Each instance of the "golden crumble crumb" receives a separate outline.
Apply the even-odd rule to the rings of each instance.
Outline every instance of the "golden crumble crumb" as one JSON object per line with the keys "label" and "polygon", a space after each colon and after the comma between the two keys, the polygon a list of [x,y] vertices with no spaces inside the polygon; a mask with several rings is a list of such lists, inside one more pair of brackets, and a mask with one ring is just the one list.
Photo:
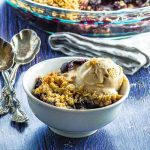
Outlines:
{"label": "golden crumble crumb", "polygon": [[57,72],[53,72],[41,78],[38,78],[36,82],[39,82],[40,79],[41,83],[39,86],[34,89],[33,90],[33,94],[38,98],[43,101],[56,106],[58,107],[69,108],[81,109],[96,108],[103,107],[111,104],[119,100],[123,96],[118,94],[108,95],[98,95],[94,92],[92,93],[88,93],[88,92],[83,90],[83,87],[78,87],[78,88],[74,85],[73,80],[68,80],[67,77]]}

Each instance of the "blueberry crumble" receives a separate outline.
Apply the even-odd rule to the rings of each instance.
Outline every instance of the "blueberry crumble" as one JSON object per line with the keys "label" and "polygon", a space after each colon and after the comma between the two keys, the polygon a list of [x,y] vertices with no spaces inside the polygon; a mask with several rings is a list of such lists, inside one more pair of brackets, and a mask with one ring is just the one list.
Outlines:
{"label": "blueberry crumble", "polygon": [[117,10],[127,8],[135,8],[140,7],[149,6],[150,4],[149,0],[62,0],[33,0],[33,1],[44,4],[56,7],[71,9],[76,10],[83,10],[94,11],[113,10]]}
{"label": "blueberry crumble", "polygon": [[121,99],[123,95],[119,93],[121,87],[124,81],[124,76],[122,68],[109,59],[99,58],[93,58],[88,60],[75,60],[65,63],[61,66],[60,71],[55,71],[48,74],[42,77],[37,78],[33,91],[33,95],[42,101],[54,106],[66,108],[71,109],[91,109],[103,107],[112,104]]}

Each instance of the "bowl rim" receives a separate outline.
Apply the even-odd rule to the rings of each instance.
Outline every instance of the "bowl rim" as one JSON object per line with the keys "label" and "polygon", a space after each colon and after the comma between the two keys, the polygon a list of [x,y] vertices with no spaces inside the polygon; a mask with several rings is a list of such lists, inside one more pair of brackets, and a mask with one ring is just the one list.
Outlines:
{"label": "bowl rim", "polygon": [[114,103],[110,105],[99,108],[89,109],[82,109],[84,110],[76,109],[71,109],[63,108],[55,106],[52,105],[42,101],[37,98],[31,93],[27,87],[26,82],[27,75],[33,71],[30,70],[34,70],[33,69],[38,67],[40,65],[55,59],[65,59],[67,58],[72,59],[70,58],[75,59],[79,58],[84,59],[82,58],[86,59],[90,59],[86,57],[56,57],[58,58],[53,58],[42,61],[34,65],[27,70],[24,75],[23,78],[22,82],[23,84],[24,91],[26,92],[27,96],[28,96],[33,100],[39,103],[44,106],[48,107],[52,109],[59,110],[57,111],[73,112],[79,113],[80,112],[94,112],[100,110],[104,110],[109,109],[116,106],[120,104],[128,97],[130,90],[130,84],[128,78],[127,78],[125,74],[125,76],[127,87],[125,94],[121,99]]}
{"label": "bowl rim", "polygon": [[79,13],[83,13],[87,14],[85,13],[100,14],[106,14],[104,15],[108,14],[112,14],[125,13],[134,13],[143,11],[150,10],[150,6],[148,6],[136,8],[131,9],[127,8],[113,11],[114,10],[110,11],[105,10],[103,11],[93,11],[81,10],[77,10],[62,8],[51,6],[47,5],[32,1],[33,0],[21,0],[19,1],[26,2],[27,2],[31,4],[36,5],[41,7],[41,6],[46,8],[53,9],[56,11],[56,10],[60,11],[64,11],[69,13],[70,12]]}

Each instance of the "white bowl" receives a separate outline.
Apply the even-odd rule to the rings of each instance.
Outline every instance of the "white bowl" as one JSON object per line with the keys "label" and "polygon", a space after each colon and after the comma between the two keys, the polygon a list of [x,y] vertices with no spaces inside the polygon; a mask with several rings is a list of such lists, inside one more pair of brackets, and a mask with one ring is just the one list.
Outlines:
{"label": "white bowl", "polygon": [[92,134],[96,132],[98,130],[97,129],[101,128],[114,120],[118,115],[121,108],[122,104],[127,97],[129,93],[130,87],[129,82],[127,78],[122,87],[121,92],[124,96],[118,101],[113,104],[110,105],[102,108],[83,110],[68,109],[56,107],[41,101],[32,95],[32,90],[35,84],[35,81],[37,77],[42,76],[52,71],[58,70],[63,63],[72,60],[79,58],[84,58],[82,57],[59,57],[61,58],[56,58],[44,61],[35,65],[28,70],[25,74],[23,80],[23,85],[28,98],[28,102],[30,106],[30,107],[37,118],[50,127],[52,131],[63,136],[70,137],[84,137]]}

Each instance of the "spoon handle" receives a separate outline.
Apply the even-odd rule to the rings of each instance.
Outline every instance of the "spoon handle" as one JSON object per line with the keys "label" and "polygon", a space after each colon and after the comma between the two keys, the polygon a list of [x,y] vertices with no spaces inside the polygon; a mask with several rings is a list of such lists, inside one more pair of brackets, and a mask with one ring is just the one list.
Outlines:
{"label": "spoon handle", "polygon": [[12,100],[14,100],[10,102],[13,102],[15,107],[19,106],[20,104],[19,100],[16,98],[16,93],[14,88],[13,87],[13,86],[10,81],[10,76],[8,71],[4,71],[6,72],[2,72],[3,77],[6,84],[7,88],[9,91],[8,95],[10,95]]}
{"label": "spoon handle", "polygon": [[10,85],[10,79],[8,71],[2,71],[2,74],[6,85],[9,90],[11,95],[13,95],[15,92],[13,87],[11,83]]}
{"label": "spoon handle", "polygon": [[[3,88],[2,89],[2,94],[1,99],[5,99],[6,103],[6,105],[10,107],[12,110],[13,113],[14,107],[11,106],[15,105],[12,103],[14,102],[13,99],[15,100],[14,97],[12,100],[12,97],[10,93],[10,92],[14,92],[13,94],[15,94],[15,91],[13,87],[13,86],[15,83],[17,72],[18,69],[20,65],[18,62],[18,64],[16,63],[13,68],[10,69],[10,75],[8,71],[3,72],[2,74],[5,81],[5,84]],[[16,100],[16,102],[15,103],[19,105],[20,102]],[[6,97],[8,97],[9,95],[9,99],[7,101]],[[9,82],[6,80],[9,79]],[[11,86],[11,90],[10,88]]]}
{"label": "spoon handle", "polygon": [[8,71],[3,72],[5,71],[3,71],[2,74],[7,87],[10,92],[10,95],[12,100],[11,103],[12,101],[15,109],[14,108],[14,112],[12,117],[12,121],[18,122],[22,123],[27,121],[28,119],[26,115],[21,109],[20,106],[21,108],[19,100],[17,99],[15,90],[12,85],[10,81],[10,76]]}
{"label": "spoon handle", "polygon": [[[15,64],[13,68],[10,69],[10,77],[11,85],[13,86],[15,83],[17,73],[18,67],[19,69],[20,64]],[[7,94],[5,93],[8,93],[9,90],[7,86],[6,85],[6,81],[5,79],[4,87],[2,88],[2,92],[1,99],[2,99],[6,96],[3,96]],[[3,78],[7,78],[5,76],[8,71],[5,71],[5,74],[3,71],[2,75],[3,73]]]}
{"label": "spoon handle", "polygon": [[14,85],[15,83],[17,72],[20,65],[19,63],[16,63],[12,69],[11,71],[10,78],[11,84]]}

